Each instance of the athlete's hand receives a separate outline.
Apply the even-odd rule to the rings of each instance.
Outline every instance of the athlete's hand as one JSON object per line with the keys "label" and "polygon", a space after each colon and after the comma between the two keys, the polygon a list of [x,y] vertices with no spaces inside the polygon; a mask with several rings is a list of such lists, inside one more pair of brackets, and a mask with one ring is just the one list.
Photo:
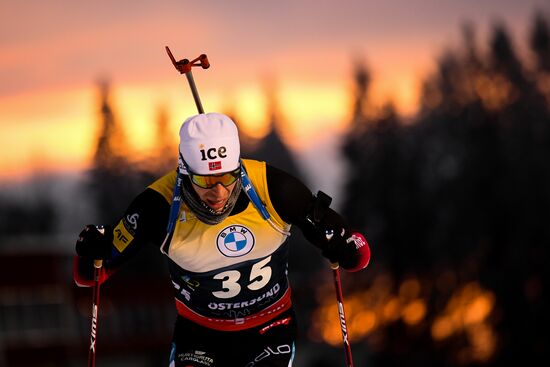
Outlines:
{"label": "athlete's hand", "polygon": [[327,246],[323,249],[322,254],[333,263],[339,263],[339,265],[348,271],[353,272],[358,271],[366,267],[370,260],[370,248],[365,238],[361,233],[353,232],[349,236],[343,231],[339,233],[327,233],[327,238],[328,242]]}
{"label": "athlete's hand", "polygon": [[86,225],[80,234],[75,247],[76,251],[79,256],[96,260],[103,260],[111,258],[112,248],[113,232],[109,226],[104,226],[101,232],[96,225]]}

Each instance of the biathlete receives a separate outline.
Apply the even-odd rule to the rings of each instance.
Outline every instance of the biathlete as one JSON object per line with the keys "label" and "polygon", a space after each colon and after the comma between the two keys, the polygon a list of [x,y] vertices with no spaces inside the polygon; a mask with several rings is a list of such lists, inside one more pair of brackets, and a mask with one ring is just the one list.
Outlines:
{"label": "biathlete", "polygon": [[177,313],[169,366],[224,367],[291,366],[295,354],[296,322],[291,299],[291,288],[287,277],[289,248],[286,240],[292,224],[300,229],[307,240],[320,249],[325,257],[349,271],[357,271],[366,267],[370,258],[369,245],[362,234],[352,231],[345,219],[329,207],[330,198],[321,192],[315,195],[301,182],[293,176],[264,162],[241,158],[237,126],[229,117],[218,113],[193,115],[181,125],[178,168],[155,181],[132,201],[118,223],[105,227],[102,234],[94,224],[85,226],[76,243],[74,278],[79,286],[93,285],[93,260],[104,260],[99,283],[104,281],[147,243],[155,244],[166,256],[174,290]]}

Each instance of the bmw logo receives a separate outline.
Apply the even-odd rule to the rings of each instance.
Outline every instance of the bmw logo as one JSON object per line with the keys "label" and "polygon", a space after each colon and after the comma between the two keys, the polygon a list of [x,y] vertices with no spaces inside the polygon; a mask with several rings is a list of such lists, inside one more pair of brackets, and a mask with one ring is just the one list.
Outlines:
{"label": "bmw logo", "polygon": [[245,255],[251,251],[255,243],[255,238],[251,231],[246,227],[239,225],[233,225],[225,228],[217,235],[217,247],[222,254],[228,257],[237,257]]}

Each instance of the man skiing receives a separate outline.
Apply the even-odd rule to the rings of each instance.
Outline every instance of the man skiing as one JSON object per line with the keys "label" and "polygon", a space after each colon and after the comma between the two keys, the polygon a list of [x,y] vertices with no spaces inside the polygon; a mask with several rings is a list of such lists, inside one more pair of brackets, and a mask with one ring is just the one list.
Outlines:
{"label": "man skiing", "polygon": [[370,258],[370,248],[362,235],[351,231],[346,221],[329,207],[330,198],[321,192],[316,196],[298,179],[264,162],[241,158],[237,127],[229,117],[217,112],[192,116],[181,125],[178,168],[155,181],[133,200],[119,222],[113,227],[105,226],[103,235],[94,225],[85,226],[76,243],[75,282],[82,286],[92,286],[93,260],[104,259],[100,282],[104,282],[119,267],[148,242],[158,245],[168,259],[170,275],[174,288],[177,313],[169,366],[213,366],[218,367],[291,366],[294,358],[296,322],[291,299],[291,290],[287,277],[288,244],[286,239],[293,224],[304,233],[305,238],[320,249],[325,257],[349,271],[357,271],[366,267]]}

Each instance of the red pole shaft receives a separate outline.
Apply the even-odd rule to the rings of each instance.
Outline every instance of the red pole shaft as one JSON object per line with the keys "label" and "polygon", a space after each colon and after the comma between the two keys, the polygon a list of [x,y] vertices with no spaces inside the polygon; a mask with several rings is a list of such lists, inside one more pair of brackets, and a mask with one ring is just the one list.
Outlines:
{"label": "red pole shaft", "polygon": [[340,275],[339,266],[336,262],[335,264],[330,264],[333,271],[334,282],[336,291],[336,296],[338,304],[339,319],[342,333],[346,362],[346,367],[353,367],[353,361],[350,343],[347,329],[343,297]]}
{"label": "red pole shaft", "polygon": [[91,333],[90,344],[88,358],[88,367],[95,367],[96,351],[97,334],[98,320],[98,312],[100,297],[100,284],[99,280],[101,272],[102,260],[94,260],[94,282],[92,304],[92,310]]}

